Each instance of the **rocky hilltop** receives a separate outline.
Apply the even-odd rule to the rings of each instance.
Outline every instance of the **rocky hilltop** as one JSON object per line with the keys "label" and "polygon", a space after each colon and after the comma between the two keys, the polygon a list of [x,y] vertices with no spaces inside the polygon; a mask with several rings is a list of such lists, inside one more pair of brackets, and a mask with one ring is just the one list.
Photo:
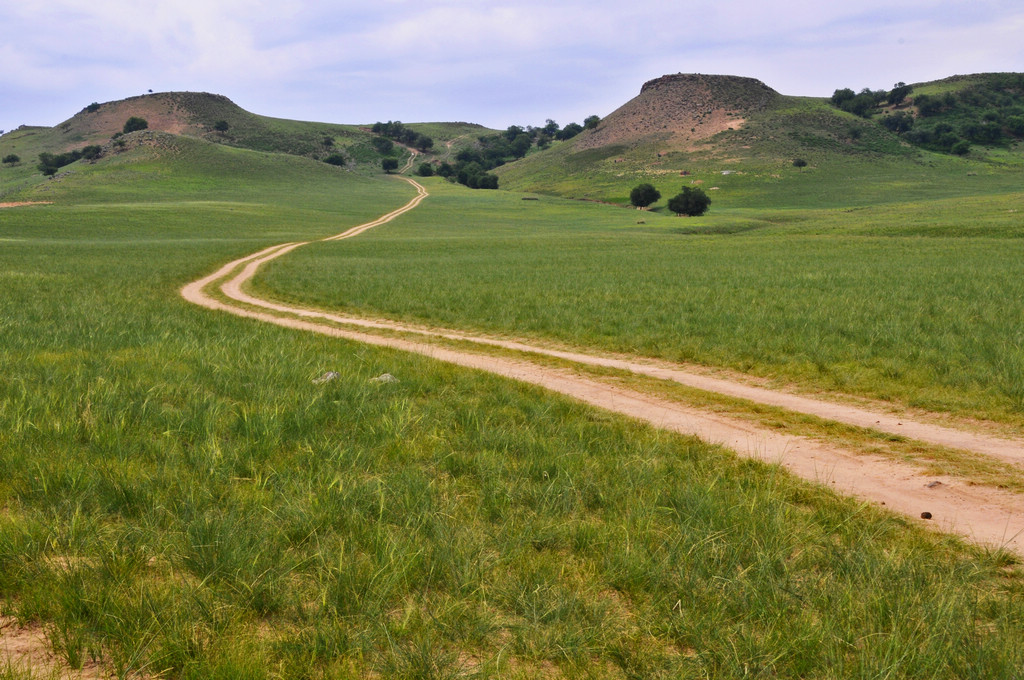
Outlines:
{"label": "rocky hilltop", "polygon": [[744,77],[696,74],[675,74],[665,76],[646,82],[642,87],[639,95],[606,117],[598,129],[589,135],[581,136],[576,148],[586,149],[619,144],[630,144],[649,136],[659,136],[668,148],[687,149],[695,143],[727,129],[741,127],[749,114],[766,108],[781,95],[757,79]]}

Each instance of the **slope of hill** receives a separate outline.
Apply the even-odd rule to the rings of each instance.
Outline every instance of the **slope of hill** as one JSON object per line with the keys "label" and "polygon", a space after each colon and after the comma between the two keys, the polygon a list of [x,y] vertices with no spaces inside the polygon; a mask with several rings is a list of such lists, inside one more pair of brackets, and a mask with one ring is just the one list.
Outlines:
{"label": "slope of hill", "polygon": [[741,127],[750,113],[765,109],[781,96],[760,81],[750,78],[693,74],[677,74],[664,76],[644,84],[639,95],[606,117],[592,133],[581,136],[573,147],[580,150],[623,144],[636,144],[639,140],[652,139],[662,142],[665,149],[688,149],[698,142],[725,130]]}
{"label": "slope of hill", "polygon": [[[0,197],[16,195],[45,180],[37,168],[40,153],[64,154],[95,145],[102,149],[98,162],[103,162],[140,145],[165,151],[174,146],[166,136],[187,137],[214,144],[270,153],[281,153],[341,164],[348,170],[367,175],[380,173],[382,154],[372,144],[374,136],[368,127],[361,126],[286,120],[262,116],[246,111],[224,96],[205,93],[171,92],[145,95],[103,104],[93,103],[53,128],[25,126],[0,137],[0,157],[17,156],[19,161],[0,166]],[[434,157],[442,158],[478,133],[491,132],[482,126],[465,123],[421,123],[408,126],[435,139]],[[145,131],[123,134],[125,122],[132,117],[143,118],[149,126]],[[400,158],[409,156],[406,149],[398,147],[388,154]],[[74,171],[75,167],[69,164],[64,172]]]}
{"label": "slope of hill", "polygon": [[[622,203],[628,202],[629,189],[641,181],[655,183],[666,197],[679,191],[680,177],[686,182],[723,192],[718,195],[738,208],[795,199],[798,204],[875,200],[880,195],[892,195],[892,187],[904,188],[927,181],[949,182],[952,187],[969,173],[999,174],[995,184],[1010,186],[1017,171],[1003,150],[976,149],[968,158],[957,158],[913,146],[903,136],[876,121],[837,109],[825,98],[784,96],[752,78],[679,74],[646,82],[639,95],[605,118],[596,129],[496,170],[503,188]],[[793,167],[796,158],[810,163],[805,172]]]}

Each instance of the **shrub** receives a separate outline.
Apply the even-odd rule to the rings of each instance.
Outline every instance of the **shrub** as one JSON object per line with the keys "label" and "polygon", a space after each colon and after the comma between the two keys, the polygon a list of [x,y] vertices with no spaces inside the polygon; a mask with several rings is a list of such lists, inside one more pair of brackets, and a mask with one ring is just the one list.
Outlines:
{"label": "shrub", "polygon": [[12,164],[19,163],[21,159],[18,155],[14,154],[8,154],[7,156],[3,157],[2,162],[5,164]]}
{"label": "shrub", "polygon": [[637,208],[644,208],[652,204],[661,198],[660,192],[651,184],[647,183],[643,183],[635,187],[630,194],[630,203]]}
{"label": "shrub", "polygon": [[950,152],[957,155],[965,155],[969,152],[970,148],[970,142],[966,140],[960,140],[951,146]]}
{"label": "shrub", "polygon": [[98,145],[90,145],[85,147],[81,151],[81,157],[90,160],[94,160],[100,156],[102,152],[102,147]]}
{"label": "shrub", "polygon": [[428,177],[433,176],[434,172],[433,166],[428,162],[423,162],[418,166],[417,170],[417,174],[422,177]]}
{"label": "shrub", "polygon": [[711,203],[710,199],[702,189],[687,186],[683,186],[681,192],[668,201],[668,208],[678,215],[697,216],[703,215],[708,209]]}
{"label": "shrub", "polygon": [[324,162],[330,164],[337,166],[342,166],[346,165],[347,161],[346,157],[343,154],[337,153],[331,155],[324,159]]}
{"label": "shrub", "polygon": [[391,140],[384,137],[375,137],[371,142],[374,147],[380,154],[385,155],[391,153],[394,147],[394,145]]}
{"label": "shrub", "polygon": [[100,104],[96,102],[92,102],[89,106],[86,107],[86,112],[93,113],[97,111],[101,108]]}
{"label": "shrub", "polygon": [[219,120],[215,122],[213,127],[215,131],[220,132],[226,132],[230,127],[229,123],[225,120]]}
{"label": "shrub", "polygon": [[148,129],[148,122],[142,118],[133,116],[126,121],[123,128],[123,132],[126,134],[136,131]]}

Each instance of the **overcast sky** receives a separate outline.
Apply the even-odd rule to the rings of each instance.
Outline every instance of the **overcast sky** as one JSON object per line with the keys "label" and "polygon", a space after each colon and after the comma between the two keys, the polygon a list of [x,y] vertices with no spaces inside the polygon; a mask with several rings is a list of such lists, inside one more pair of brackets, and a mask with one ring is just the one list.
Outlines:
{"label": "overcast sky", "polygon": [[464,120],[502,129],[511,124],[542,124],[549,117],[564,125],[592,114],[605,115],[637,94],[643,82],[668,73],[714,73],[756,77],[783,94],[829,96],[838,87],[889,89],[896,81],[917,82],[982,71],[1024,71],[1024,4],[1019,0],[778,0],[721,0],[717,2],[630,0],[372,0],[366,2],[303,0],[0,0],[0,130],[24,125],[56,125],[94,101],[103,103],[153,91],[204,91],[225,95],[254,114],[345,124],[394,119],[406,122]]}

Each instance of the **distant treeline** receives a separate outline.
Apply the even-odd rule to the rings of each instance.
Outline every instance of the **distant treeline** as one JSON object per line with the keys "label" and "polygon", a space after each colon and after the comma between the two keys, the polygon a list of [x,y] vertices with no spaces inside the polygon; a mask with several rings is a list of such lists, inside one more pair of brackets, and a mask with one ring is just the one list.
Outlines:
{"label": "distant treeline", "polygon": [[[584,124],[570,123],[561,128],[555,121],[548,119],[543,127],[511,125],[502,133],[478,136],[475,146],[460,150],[455,156],[454,162],[443,162],[435,166],[428,163],[420,164],[418,174],[425,176],[436,174],[471,188],[498,189],[498,177],[489,171],[508,162],[524,157],[534,148],[547,149],[553,141],[563,141],[573,138],[584,130],[596,128],[602,119],[593,114],[584,120]],[[375,133],[379,124],[382,131],[393,129],[394,123],[383,124],[379,123],[374,126]]]}
{"label": "distant treeline", "polygon": [[935,151],[963,155],[969,152],[971,145],[1002,146],[1024,138],[1024,74],[1009,74],[983,75],[978,82],[939,94],[919,94],[910,98],[912,87],[900,82],[891,91],[863,89],[858,94],[848,88],[836,90],[831,99],[833,106],[865,118],[874,119],[912,144]]}

